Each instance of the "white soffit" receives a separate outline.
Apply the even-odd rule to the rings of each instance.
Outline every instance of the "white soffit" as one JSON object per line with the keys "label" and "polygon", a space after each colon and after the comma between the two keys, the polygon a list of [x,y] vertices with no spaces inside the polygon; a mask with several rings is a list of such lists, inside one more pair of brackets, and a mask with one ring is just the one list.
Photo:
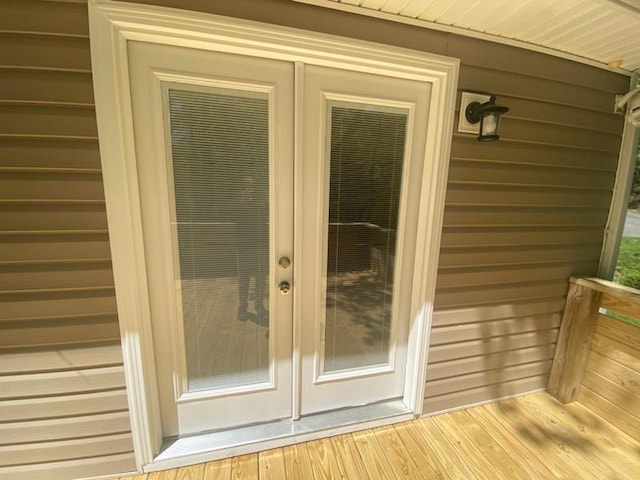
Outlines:
{"label": "white soffit", "polygon": [[526,48],[625,73],[629,73],[640,69],[640,0],[293,0],[300,2],[446,31]]}

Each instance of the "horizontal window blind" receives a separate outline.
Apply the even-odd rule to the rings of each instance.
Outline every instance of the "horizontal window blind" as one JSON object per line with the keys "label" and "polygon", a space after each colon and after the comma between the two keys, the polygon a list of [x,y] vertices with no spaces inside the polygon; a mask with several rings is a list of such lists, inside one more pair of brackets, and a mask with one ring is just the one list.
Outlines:
{"label": "horizontal window blind", "polygon": [[230,90],[195,91],[169,88],[169,97],[173,172],[175,191],[175,226],[177,233],[189,390],[200,390],[244,385],[268,380],[268,341],[263,327],[268,327],[268,293],[267,288],[269,245],[269,108],[267,94]]}
{"label": "horizontal window blind", "polygon": [[325,372],[385,364],[388,360],[393,288],[393,274],[400,195],[404,158],[407,117],[406,112],[372,105],[348,106],[338,103],[331,106],[330,180],[328,231],[325,351]]}

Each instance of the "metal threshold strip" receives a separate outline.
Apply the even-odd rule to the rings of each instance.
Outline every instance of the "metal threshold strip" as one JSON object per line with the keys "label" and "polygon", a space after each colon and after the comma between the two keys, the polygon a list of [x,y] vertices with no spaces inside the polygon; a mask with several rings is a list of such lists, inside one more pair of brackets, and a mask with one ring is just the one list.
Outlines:
{"label": "metal threshold strip", "polygon": [[167,469],[265,450],[363,429],[411,420],[415,417],[400,399],[368,405],[348,408],[304,417],[298,420],[287,419],[221,431],[209,432],[170,440],[166,442],[160,454],[155,457],[153,463],[145,466],[144,471],[149,472]]}

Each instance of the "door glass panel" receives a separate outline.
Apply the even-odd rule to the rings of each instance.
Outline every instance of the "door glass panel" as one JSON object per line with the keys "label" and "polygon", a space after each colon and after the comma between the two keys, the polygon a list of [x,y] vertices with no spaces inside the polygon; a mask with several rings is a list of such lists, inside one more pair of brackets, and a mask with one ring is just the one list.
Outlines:
{"label": "door glass panel", "polygon": [[330,146],[329,201],[326,282],[326,317],[324,341],[324,364],[322,369],[324,373],[388,364],[389,358],[397,232],[408,111],[397,108],[339,102],[330,102]]}
{"label": "door glass panel", "polygon": [[175,213],[172,223],[174,239],[177,243],[175,255],[180,272],[176,272],[184,334],[188,391],[197,391],[269,382],[269,293],[268,289],[269,243],[269,133],[268,97],[266,93],[219,89],[193,91],[170,88],[168,92],[175,204]]}

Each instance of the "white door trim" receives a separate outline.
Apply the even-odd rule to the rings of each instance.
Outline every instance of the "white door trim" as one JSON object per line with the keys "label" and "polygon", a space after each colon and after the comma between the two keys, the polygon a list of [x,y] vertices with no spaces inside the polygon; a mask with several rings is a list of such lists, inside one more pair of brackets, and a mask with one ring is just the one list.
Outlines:
{"label": "white door trim", "polygon": [[459,60],[406,49],[254,22],[160,7],[118,3],[110,0],[89,0],[89,10],[93,77],[112,259],[135,455],[139,469],[152,463],[162,444],[162,439],[151,333],[151,323],[144,256],[140,201],[136,167],[128,65],[127,43],[131,41],[149,42],[215,51],[264,57],[411,79],[429,83],[432,89],[418,226],[416,264],[413,286],[404,404],[417,415],[422,412],[428,344],[432,313],[454,113]]}

